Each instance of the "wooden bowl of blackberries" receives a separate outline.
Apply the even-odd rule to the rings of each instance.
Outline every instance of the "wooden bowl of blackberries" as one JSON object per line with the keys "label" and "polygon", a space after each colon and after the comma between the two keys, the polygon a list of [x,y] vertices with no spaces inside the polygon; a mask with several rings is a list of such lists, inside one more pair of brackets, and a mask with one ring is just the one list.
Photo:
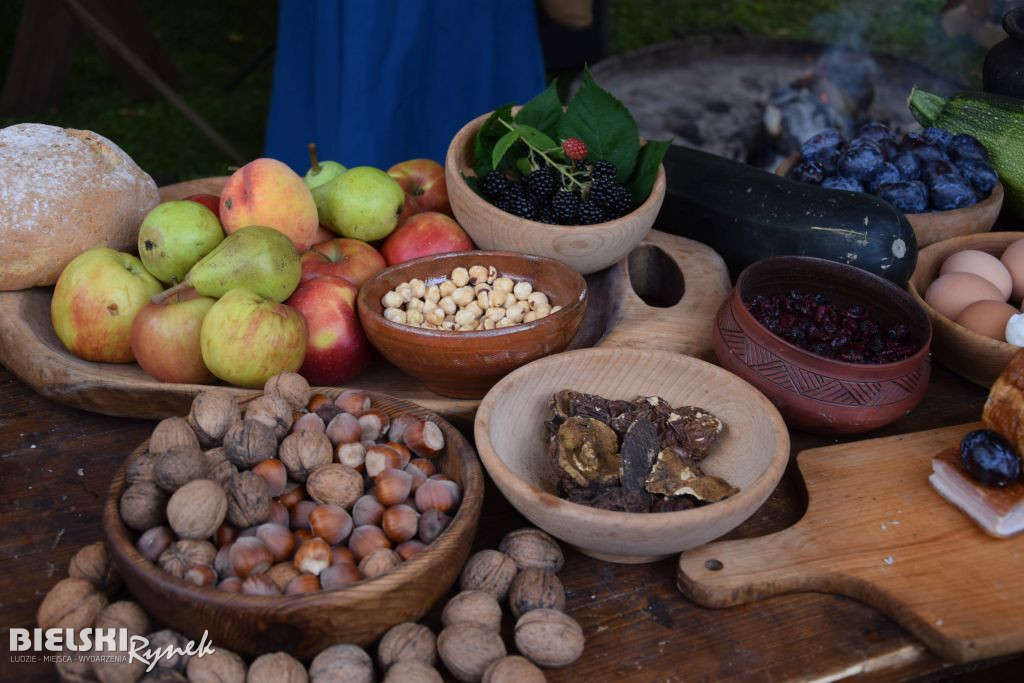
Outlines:
{"label": "wooden bowl of blackberries", "polygon": [[720,309],[713,328],[715,351],[722,366],[754,385],[774,403],[790,427],[820,434],[862,433],[888,425],[908,413],[924,398],[930,374],[929,353],[932,331],[928,316],[908,293],[888,281],[853,266],[810,257],[786,256],[761,260],[744,270],[730,296]]}
{"label": "wooden bowl of blackberries", "polygon": [[920,247],[952,237],[988,231],[996,221],[1003,202],[1003,188],[996,173],[989,163],[987,150],[975,137],[932,127],[900,137],[882,123],[866,123],[849,142],[836,129],[825,129],[801,143],[801,153],[785,159],[776,171],[779,175],[828,188],[875,194],[905,213],[914,230]]}

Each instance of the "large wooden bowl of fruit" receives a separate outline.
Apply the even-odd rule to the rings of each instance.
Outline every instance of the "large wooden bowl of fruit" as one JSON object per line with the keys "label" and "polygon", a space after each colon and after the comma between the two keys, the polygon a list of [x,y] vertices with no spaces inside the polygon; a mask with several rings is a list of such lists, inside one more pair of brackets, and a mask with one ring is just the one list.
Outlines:
{"label": "large wooden bowl of fruit", "polygon": [[779,175],[826,187],[874,194],[891,203],[906,214],[921,247],[952,237],[988,231],[996,221],[1002,206],[1004,191],[996,173],[988,163],[988,153],[978,140],[968,135],[956,135],[939,128],[927,128],[919,133],[908,133],[901,139],[883,124],[869,123],[861,127],[855,137],[848,142],[835,129],[827,129],[802,142],[801,153],[785,159],[776,170]]}
{"label": "large wooden bowl of fruit", "polygon": [[[453,139],[446,155],[445,174],[451,205],[457,219],[480,249],[522,252],[561,260],[585,275],[619,262],[651,229],[665,194],[665,173],[660,162],[668,143],[652,141],[642,145],[634,122],[624,107],[609,104],[614,100],[589,79],[564,110],[551,88],[519,109],[508,107],[477,117],[464,126]],[[590,103],[589,113],[608,106],[610,114],[584,119]]]}

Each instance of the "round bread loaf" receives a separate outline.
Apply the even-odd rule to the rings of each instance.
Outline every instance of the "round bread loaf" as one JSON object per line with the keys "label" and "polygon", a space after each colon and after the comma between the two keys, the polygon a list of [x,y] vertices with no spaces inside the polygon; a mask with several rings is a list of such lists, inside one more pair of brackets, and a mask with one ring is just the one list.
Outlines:
{"label": "round bread loaf", "polygon": [[43,124],[23,123],[0,129],[0,290],[14,290],[54,283],[67,263],[84,250],[105,246],[121,251],[135,251],[139,225],[148,211],[158,203],[158,190],[152,178],[138,167],[128,155],[107,139],[91,131],[68,129]]}

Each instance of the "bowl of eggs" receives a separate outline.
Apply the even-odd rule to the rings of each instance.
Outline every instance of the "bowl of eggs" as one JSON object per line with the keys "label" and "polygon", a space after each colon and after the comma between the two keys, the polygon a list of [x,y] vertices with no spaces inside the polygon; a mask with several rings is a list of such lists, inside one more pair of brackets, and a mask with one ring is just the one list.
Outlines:
{"label": "bowl of eggs", "polygon": [[1024,232],[995,232],[960,236],[929,245],[919,252],[917,266],[908,284],[909,291],[925,310],[933,326],[932,351],[938,361],[964,378],[983,387],[989,387],[1024,341],[1024,316],[1018,315],[1024,289]]}

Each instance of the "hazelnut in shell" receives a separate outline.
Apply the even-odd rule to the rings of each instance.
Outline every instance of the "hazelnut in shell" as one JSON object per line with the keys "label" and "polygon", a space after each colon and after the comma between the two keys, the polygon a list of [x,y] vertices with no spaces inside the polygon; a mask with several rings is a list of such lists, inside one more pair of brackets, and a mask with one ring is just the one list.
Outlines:
{"label": "hazelnut in shell", "polygon": [[346,412],[342,412],[335,416],[327,426],[325,430],[325,434],[334,446],[351,443],[356,443],[362,440],[362,429],[356,416]]}
{"label": "hazelnut in shell", "polygon": [[270,458],[257,463],[251,470],[265,479],[267,483],[270,494],[273,498],[279,496],[283,493],[288,482],[288,475],[287,470],[282,462],[275,458]]}
{"label": "hazelnut in shell", "polygon": [[[295,572],[296,574],[283,589],[285,594],[290,595],[317,592],[321,591],[321,580],[316,576],[309,574],[303,574]],[[320,574],[326,574],[327,570]]]}
{"label": "hazelnut in shell", "polygon": [[256,528],[256,536],[269,550],[275,562],[283,562],[291,558],[296,545],[294,536],[286,526],[272,523],[263,523]]}
{"label": "hazelnut in shell", "polygon": [[438,655],[455,678],[465,683],[479,681],[487,667],[494,661],[507,655],[506,649],[499,633],[472,623],[457,623],[443,629],[437,639]]}
{"label": "hazelnut in shell", "polygon": [[500,631],[502,616],[502,610],[496,599],[489,593],[477,590],[464,590],[455,595],[445,606],[441,616],[442,624],[446,627],[460,623],[474,623],[490,630]]}
{"label": "hazelnut in shell", "polygon": [[357,418],[358,418],[371,408],[371,400],[365,392],[360,390],[346,390],[339,395],[334,401],[335,405],[343,411]]}
{"label": "hazelnut in shell", "polygon": [[309,668],[310,683],[332,683],[336,681],[344,681],[348,683],[373,683],[374,679],[373,663],[369,655],[360,647],[350,644],[339,644],[327,648],[318,654],[312,661]]}
{"label": "hazelnut in shell", "polygon": [[389,507],[397,505],[403,502],[409,497],[412,490],[413,475],[403,470],[388,467],[374,476],[375,495],[382,505]]}
{"label": "hazelnut in shell", "polygon": [[247,419],[230,426],[224,435],[223,444],[228,459],[237,467],[242,470],[251,468],[261,461],[274,457],[278,449],[278,442],[274,430],[266,424],[260,421]]}
{"label": "hazelnut in shell", "polygon": [[159,422],[151,435],[149,443],[149,452],[159,455],[176,446],[186,446],[198,451],[200,447],[198,436],[185,418],[179,417],[169,417]]}
{"label": "hazelnut in shell", "polygon": [[423,542],[413,539],[401,543],[395,546],[395,552],[401,557],[403,561],[407,561],[428,547]]}
{"label": "hazelnut in shell", "polygon": [[515,644],[520,653],[539,666],[547,668],[555,668],[570,665],[582,655],[585,640],[582,629],[576,621],[562,612],[549,609],[534,609],[522,615],[515,624]]}
{"label": "hazelnut in shell", "polygon": [[292,428],[292,433],[306,430],[315,431],[320,433],[324,433],[326,428],[325,424],[322,418],[315,413],[306,413],[295,419]]}
{"label": "hazelnut in shell", "polygon": [[420,540],[426,544],[430,544],[447,528],[450,523],[452,518],[435,508],[426,510],[419,518],[418,523],[418,532]]}
{"label": "hazelnut in shell", "polygon": [[284,652],[276,652],[262,655],[252,662],[247,673],[246,683],[307,683],[309,679],[305,667],[295,658]]}
{"label": "hazelnut in shell", "polygon": [[225,487],[228,503],[227,518],[230,523],[239,528],[247,528],[264,522],[270,514],[272,501],[267,484],[263,478],[249,470],[238,473],[230,479]]}
{"label": "hazelnut in shell", "polygon": [[450,513],[458,504],[461,493],[457,484],[449,479],[437,479],[435,475],[420,484],[415,493],[416,506],[422,513],[433,508],[445,513]]}
{"label": "hazelnut in shell", "polygon": [[360,561],[373,551],[379,548],[392,548],[391,542],[379,527],[368,525],[356,527],[349,536],[348,542],[348,546],[354,554],[356,559]]}
{"label": "hazelnut in shell", "polygon": [[325,590],[333,590],[338,588],[342,588],[364,578],[355,565],[347,562],[335,563],[332,557],[332,564],[321,572],[319,576],[319,584],[318,588]]}
{"label": "hazelnut in shell", "polygon": [[158,563],[163,570],[179,578],[183,578],[186,572],[194,565],[207,564],[212,566],[217,553],[213,545],[207,541],[186,539],[181,539],[172,544],[159,556]]}
{"label": "hazelnut in shell", "polygon": [[444,683],[441,675],[435,668],[417,660],[400,660],[391,666],[383,679],[384,683]]}
{"label": "hazelnut in shell", "polygon": [[519,569],[535,567],[558,573],[564,564],[564,557],[560,547],[555,539],[543,531],[533,528],[523,528],[507,533],[500,543],[498,549],[513,559]]}
{"label": "hazelnut in shell", "polygon": [[347,539],[353,528],[352,518],[344,508],[333,504],[315,506],[309,513],[309,521],[310,529],[314,535],[324,539],[329,545],[336,545]]}
{"label": "hazelnut in shell", "polygon": [[241,421],[241,411],[234,397],[228,391],[216,389],[209,389],[201,392],[194,398],[190,410],[188,421],[196,433],[202,447],[207,448],[220,444],[229,427],[233,424]]}
{"label": "hazelnut in shell", "polygon": [[179,538],[200,540],[211,537],[223,523],[227,513],[228,503],[227,496],[223,488],[215,482],[207,479],[195,479],[182,486],[173,493],[167,505],[167,515],[169,524]]}
{"label": "hazelnut in shell", "polygon": [[364,489],[363,477],[357,471],[350,467],[336,463],[321,465],[311,472],[306,482],[306,490],[311,499],[320,504],[334,504],[347,510],[351,508],[358,498],[363,495]]}
{"label": "hazelnut in shell", "polygon": [[512,582],[509,593],[509,605],[513,615],[517,619],[530,610],[542,608],[565,612],[565,593],[562,583],[552,571],[535,567],[529,567],[520,571]]}
{"label": "hazelnut in shell", "polygon": [[394,550],[387,548],[377,548],[370,552],[360,560],[358,567],[359,572],[366,578],[374,578],[390,571],[397,567],[402,563],[402,559]]}
{"label": "hazelnut in shell", "polygon": [[127,526],[138,531],[143,531],[158,526],[164,522],[167,499],[167,495],[153,483],[147,482],[139,482],[128,487],[123,491],[119,504],[119,510],[122,519]]}
{"label": "hazelnut in shell", "polygon": [[231,545],[228,554],[228,560],[232,574],[244,579],[250,575],[267,572],[275,560],[269,548],[259,538],[251,536],[237,538]]}
{"label": "hazelnut in shell", "polygon": [[378,644],[377,652],[378,662],[382,670],[386,671],[395,663],[402,660],[412,659],[421,661],[432,667],[436,660],[436,638],[432,631],[426,626],[413,622],[405,622],[396,625],[387,631]]}
{"label": "hazelnut in shell", "polygon": [[386,508],[375,496],[367,494],[362,496],[356,500],[352,507],[351,514],[353,521],[356,526],[369,525],[379,526],[384,512]]}
{"label": "hazelnut in shell", "polygon": [[160,555],[174,542],[174,538],[173,534],[169,528],[165,526],[160,526],[148,529],[140,535],[136,543],[136,548],[143,557],[151,562],[156,563]]}
{"label": "hazelnut in shell", "polygon": [[80,629],[92,626],[96,618],[108,603],[107,597],[89,581],[81,578],[66,578],[54,585],[44,598],[37,611],[36,620],[39,627],[45,630],[52,628],[65,628]]}
{"label": "hazelnut in shell", "polygon": [[410,540],[418,534],[418,524],[420,515],[413,507],[403,504],[398,504],[387,509],[382,515],[381,526],[385,533],[392,542],[398,544]]}
{"label": "hazelnut in shell", "polygon": [[408,426],[403,433],[403,442],[417,456],[430,459],[437,456],[445,447],[445,440],[443,432],[434,422],[427,420],[421,420]]}
{"label": "hazelnut in shell", "polygon": [[188,582],[198,586],[211,587],[216,585],[218,580],[218,576],[214,568],[209,565],[194,565],[187,570],[183,578]]}
{"label": "hazelnut in shell", "polygon": [[490,594],[499,602],[503,601],[508,593],[510,586],[518,571],[514,562],[505,554],[493,549],[488,549],[477,552],[468,559],[460,577],[460,589],[465,590],[482,590]]}
{"label": "hazelnut in shell", "polygon": [[194,657],[190,658],[186,667],[187,680],[191,683],[245,683],[247,670],[246,664],[240,656],[221,647],[216,647],[214,651],[201,657]]}
{"label": "hazelnut in shell", "polygon": [[321,466],[332,462],[334,453],[332,444],[325,434],[311,430],[303,430],[289,434],[281,443],[278,456],[285,466],[291,479],[298,482],[305,482],[312,471]]}
{"label": "hazelnut in shell", "polygon": [[265,394],[250,401],[245,407],[244,420],[254,420],[263,423],[272,429],[277,440],[283,439],[289,432],[293,424],[292,409],[291,405],[282,397],[270,394]]}
{"label": "hazelnut in shell", "polygon": [[103,542],[98,541],[80,549],[73,557],[69,564],[68,575],[73,578],[82,578],[91,582],[100,590],[109,595],[115,594],[120,588],[122,584],[120,577]]}
{"label": "hazelnut in shell", "polygon": [[284,399],[292,410],[305,410],[311,396],[311,389],[307,380],[300,374],[293,372],[283,372],[269,378],[264,386],[264,393]]}
{"label": "hazelnut in shell", "polygon": [[315,537],[302,544],[296,553],[293,560],[294,565],[298,571],[317,576],[331,564],[332,558],[330,546],[321,538]]}
{"label": "hazelnut in shell", "polygon": [[242,581],[241,592],[246,595],[281,595],[283,592],[276,582],[265,572],[260,574],[251,574]]}
{"label": "hazelnut in shell", "polygon": [[538,667],[522,656],[514,655],[496,660],[489,665],[483,674],[482,683],[545,683],[546,679],[543,673]]}
{"label": "hazelnut in shell", "polygon": [[157,486],[168,493],[172,493],[185,484],[195,479],[206,478],[209,467],[209,463],[201,450],[188,446],[179,446],[170,448],[162,453],[157,460],[154,467],[154,480]]}

